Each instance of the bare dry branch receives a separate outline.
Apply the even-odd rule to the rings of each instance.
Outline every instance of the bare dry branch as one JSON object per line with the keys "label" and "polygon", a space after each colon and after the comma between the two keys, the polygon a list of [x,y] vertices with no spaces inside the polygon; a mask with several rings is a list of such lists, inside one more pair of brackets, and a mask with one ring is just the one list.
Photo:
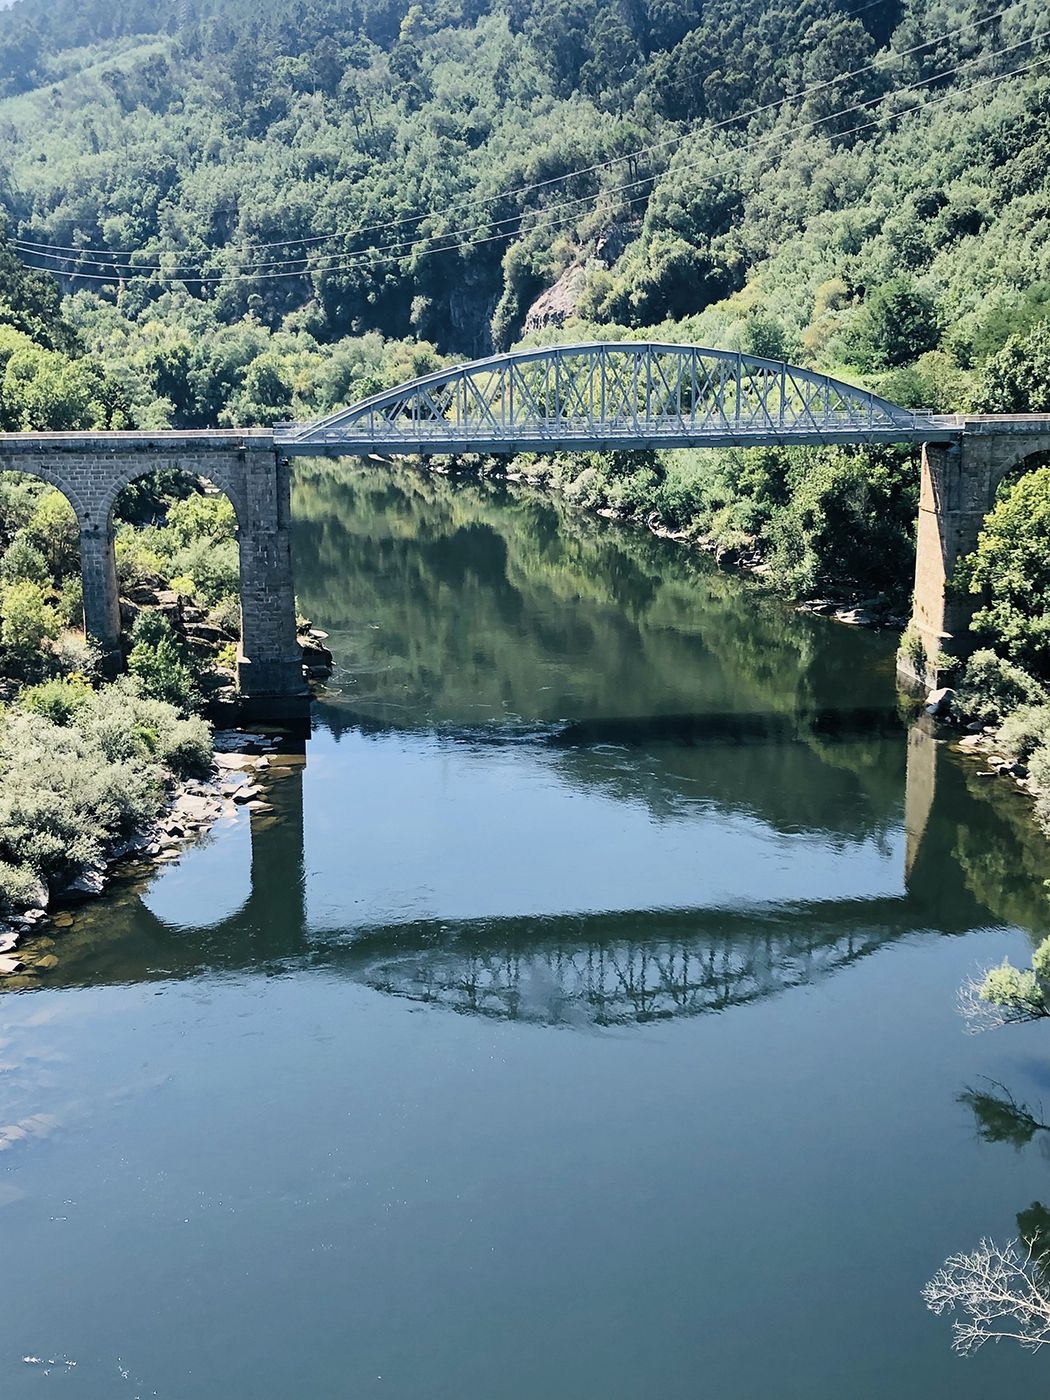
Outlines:
{"label": "bare dry branch", "polygon": [[1033,1352],[1050,1343],[1050,1298],[1041,1281],[1033,1243],[1013,1240],[1002,1247],[985,1238],[973,1252],[952,1255],[922,1291],[927,1306],[938,1315],[951,1310],[964,1315],[953,1319],[953,1347],[962,1354],[971,1354],[988,1341],[1013,1340]]}
{"label": "bare dry branch", "polygon": [[969,977],[959,988],[956,1000],[957,1007],[965,1022],[967,1034],[976,1034],[1025,1019],[1012,1013],[1006,1008],[988,1001],[981,995],[987,971]]}

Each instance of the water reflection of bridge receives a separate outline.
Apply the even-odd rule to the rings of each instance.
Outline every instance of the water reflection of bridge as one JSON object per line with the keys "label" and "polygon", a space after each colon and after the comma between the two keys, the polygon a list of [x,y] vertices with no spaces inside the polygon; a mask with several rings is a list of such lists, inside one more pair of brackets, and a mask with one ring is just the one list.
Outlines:
{"label": "water reflection of bridge", "polygon": [[903,900],[862,901],[823,907],[806,903],[793,909],[713,910],[594,915],[575,919],[488,921],[483,933],[467,924],[457,928],[417,926],[355,942],[345,965],[376,990],[475,1014],[548,1023],[619,1023],[694,1015],[746,1004],[816,980],[862,958],[903,933]]}
{"label": "water reflection of bridge", "polygon": [[[721,1011],[820,980],[917,931],[955,935],[1018,917],[1010,902],[1038,883],[1023,870],[1005,887],[982,891],[961,863],[958,813],[975,805],[960,800],[963,777],[955,766],[939,767],[937,749],[928,736],[913,735],[909,756],[907,871],[902,871],[900,893],[882,898],[819,900],[788,905],[582,914],[576,916],[422,920],[395,924],[319,927],[307,913],[301,768],[287,767],[271,792],[278,819],[256,818],[252,825],[250,891],[240,908],[205,929],[179,927],[154,913],[131,888],[82,916],[60,947],[61,961],[47,985],[144,982],[212,975],[270,974],[296,966],[347,978],[390,994],[463,1012],[549,1024],[624,1023]],[[1012,857],[1017,833],[1003,830],[1002,845]],[[981,828],[982,849],[987,849],[989,832]]]}

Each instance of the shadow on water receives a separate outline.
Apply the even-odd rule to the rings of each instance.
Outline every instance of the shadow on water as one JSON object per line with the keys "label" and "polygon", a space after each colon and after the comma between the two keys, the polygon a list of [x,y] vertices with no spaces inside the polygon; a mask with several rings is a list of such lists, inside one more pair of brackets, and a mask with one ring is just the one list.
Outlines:
{"label": "shadow on water", "polygon": [[[1023,810],[974,800],[968,775],[921,730],[907,738],[892,698],[892,641],[813,620],[662,542],[560,512],[551,503],[406,475],[314,471],[297,483],[303,602],[329,629],[345,688],[316,707],[324,772],[339,771],[336,783],[308,788],[310,822],[304,825],[303,769],[287,767],[271,786],[276,814],[252,819],[249,887],[239,907],[201,923],[199,898],[166,903],[143,885],[128,885],[95,909],[85,908],[61,941],[59,967],[39,979],[49,986],[324,970],[394,994],[485,1015],[552,1022],[624,1022],[721,1010],[818,979],[915,932],[957,933],[1012,922],[1038,932],[1048,924],[1038,885],[1046,867],[1045,846],[1027,836]],[[646,842],[627,900],[607,909],[559,904],[527,918],[511,906],[480,917],[429,917],[356,906],[352,887],[341,902],[311,899],[315,860],[307,833],[345,827],[345,804],[378,802],[418,749],[462,766],[479,755],[515,751],[526,760],[507,777],[506,804],[539,775],[560,796],[612,803],[614,814],[644,808]],[[779,898],[737,868],[735,891],[666,906],[646,871],[668,820],[691,823],[700,844],[711,825],[775,835],[791,868],[817,863],[807,888],[821,889],[819,860],[843,862],[865,849],[878,855],[877,897]],[[377,788],[363,787],[359,767],[340,765],[339,746],[347,738],[382,752]],[[408,846],[400,873],[409,882],[430,856]],[[214,881],[213,868],[187,860],[183,880]]]}
{"label": "shadow on water", "polygon": [[1032,876],[1008,861],[1017,835],[1010,823],[982,824],[983,849],[1001,857],[996,880],[968,866],[964,857],[973,833],[959,813],[982,814],[980,807],[958,801],[965,774],[930,740],[938,780],[907,878],[901,869],[900,893],[881,897],[764,904],[759,896],[744,906],[603,912],[579,915],[408,920],[397,923],[320,924],[309,919],[301,768],[286,768],[269,793],[277,814],[252,818],[250,887],[241,907],[206,927],[185,927],[154,912],[149,892],[136,885],[118,888],[105,904],[84,909],[62,941],[60,967],[40,978],[42,986],[78,986],[237,975],[265,977],[310,969],[355,980],[383,992],[468,1013],[553,1024],[604,1024],[638,1022],[725,1010],[817,981],[915,932],[962,934],[1026,914],[1031,928],[1048,926],[1031,897]]}

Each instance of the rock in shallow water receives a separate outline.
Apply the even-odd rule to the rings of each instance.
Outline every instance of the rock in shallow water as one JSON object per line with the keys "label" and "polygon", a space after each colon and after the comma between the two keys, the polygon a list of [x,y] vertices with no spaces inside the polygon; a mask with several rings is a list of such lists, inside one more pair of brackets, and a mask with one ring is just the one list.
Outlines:
{"label": "rock in shallow water", "polygon": [[97,867],[89,867],[64,887],[61,893],[66,898],[89,898],[99,896],[104,889],[106,883],[104,871]]}
{"label": "rock in shallow water", "polygon": [[955,692],[952,688],[942,687],[928,692],[925,707],[925,713],[934,717],[943,717],[949,713]]}

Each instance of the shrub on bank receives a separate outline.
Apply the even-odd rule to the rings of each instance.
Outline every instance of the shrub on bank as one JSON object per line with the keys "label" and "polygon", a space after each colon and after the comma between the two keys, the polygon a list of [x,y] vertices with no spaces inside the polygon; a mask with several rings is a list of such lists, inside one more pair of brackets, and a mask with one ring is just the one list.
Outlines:
{"label": "shrub on bank", "polygon": [[0,644],[11,666],[18,675],[27,676],[34,672],[39,675],[44,644],[58,637],[61,625],[59,614],[50,603],[44,590],[38,583],[23,579],[9,584],[0,591]]}
{"label": "shrub on bank", "polygon": [[5,583],[28,581],[41,585],[49,584],[50,580],[48,563],[42,552],[28,539],[23,531],[18,533],[0,557],[0,579]]}
{"label": "shrub on bank", "polygon": [[1047,705],[1050,698],[1042,685],[1018,666],[998,656],[990,649],[975,651],[967,661],[956,690],[956,703],[962,713],[983,723],[991,723],[1007,716],[1021,708]]}
{"label": "shrub on bank", "polygon": [[181,717],[174,706],[145,697],[134,680],[126,679],[85,696],[75,682],[54,682],[31,693],[31,706],[7,712],[0,729],[0,913],[20,908],[38,898],[41,881],[53,895],[89,868],[102,865],[114,843],[149,825],[161,812],[169,779],[207,772],[211,755],[210,731],[202,719]]}
{"label": "shrub on bank", "polygon": [[1035,675],[1050,679],[1050,562],[1045,545],[1050,525],[1050,466],[1031,471],[1003,489],[999,500],[986,518],[975,550],[957,564],[952,581],[953,588],[981,599],[970,626],[976,637]]}
{"label": "shrub on bank", "polygon": [[79,676],[53,679],[23,691],[20,697],[20,708],[29,713],[39,715],[55,725],[69,725],[78,710],[90,702],[94,693],[86,678]]}
{"label": "shrub on bank", "polygon": [[144,611],[136,619],[131,635],[132,646],[128,659],[128,671],[139,680],[143,693],[148,697],[174,705],[181,711],[192,710],[199,698],[192,667],[186,650],[176,637],[170,624],[160,612]]}
{"label": "shrub on bank", "polygon": [[1050,704],[1024,705],[1007,716],[999,729],[998,741],[1003,750],[1016,761],[1026,763],[1038,749],[1050,744]]}

